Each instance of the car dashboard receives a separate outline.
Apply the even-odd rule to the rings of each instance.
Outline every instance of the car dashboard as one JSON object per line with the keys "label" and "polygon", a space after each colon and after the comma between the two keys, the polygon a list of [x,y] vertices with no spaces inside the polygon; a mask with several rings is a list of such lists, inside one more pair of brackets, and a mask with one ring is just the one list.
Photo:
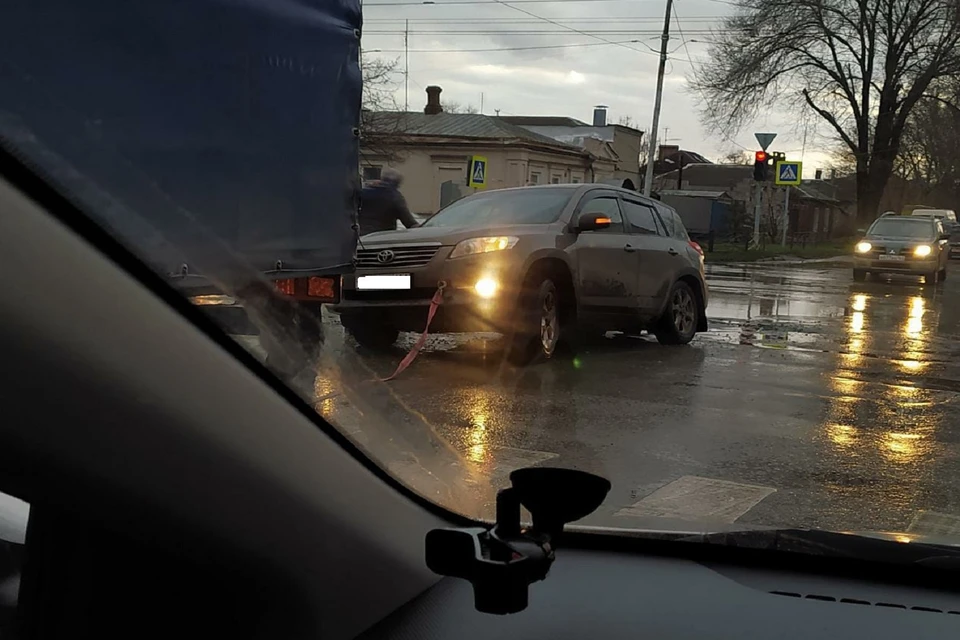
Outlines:
{"label": "car dashboard", "polygon": [[474,611],[472,587],[467,581],[445,578],[361,636],[366,640],[397,638],[405,640],[475,639],[525,639],[603,638],[607,640],[643,638],[784,638],[868,637],[872,639],[945,638],[960,634],[960,595],[921,587],[885,584],[858,579],[667,557],[562,549],[546,580],[531,586],[529,608],[509,616],[486,615]]}

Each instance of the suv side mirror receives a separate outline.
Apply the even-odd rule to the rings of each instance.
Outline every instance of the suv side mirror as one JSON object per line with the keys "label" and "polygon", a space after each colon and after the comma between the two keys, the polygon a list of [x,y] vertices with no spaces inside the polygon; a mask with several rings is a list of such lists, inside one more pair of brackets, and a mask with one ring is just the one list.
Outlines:
{"label": "suv side mirror", "polygon": [[591,213],[587,212],[580,215],[577,221],[576,228],[578,232],[599,230],[611,227],[612,221],[608,215],[599,213]]}

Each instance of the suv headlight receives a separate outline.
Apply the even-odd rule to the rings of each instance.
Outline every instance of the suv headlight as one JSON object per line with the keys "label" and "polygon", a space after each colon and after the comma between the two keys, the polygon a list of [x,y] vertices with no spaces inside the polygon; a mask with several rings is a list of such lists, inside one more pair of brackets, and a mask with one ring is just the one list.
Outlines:
{"label": "suv headlight", "polygon": [[486,237],[474,238],[462,241],[456,245],[454,249],[449,256],[450,259],[491,252],[506,250],[512,248],[518,241],[518,237],[498,236]]}
{"label": "suv headlight", "polygon": [[918,245],[914,250],[915,256],[920,257],[925,257],[930,255],[932,250],[929,245]]}
{"label": "suv headlight", "polygon": [[857,252],[861,253],[865,253],[870,252],[872,248],[872,244],[866,241],[860,241],[856,246]]}

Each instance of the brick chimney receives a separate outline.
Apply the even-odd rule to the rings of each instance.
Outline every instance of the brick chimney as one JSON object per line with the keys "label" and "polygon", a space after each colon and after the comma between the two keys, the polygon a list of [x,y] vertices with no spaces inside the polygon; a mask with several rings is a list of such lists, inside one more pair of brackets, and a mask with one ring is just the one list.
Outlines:
{"label": "brick chimney", "polygon": [[658,150],[658,154],[657,161],[662,162],[666,159],[674,155],[679,153],[680,147],[676,145],[660,145]]}
{"label": "brick chimney", "polygon": [[607,106],[603,105],[599,105],[594,108],[593,119],[593,127],[605,127],[607,124],[606,120],[607,114]]}
{"label": "brick chimney", "polygon": [[434,115],[444,112],[440,100],[440,95],[442,91],[440,86],[430,86],[426,87],[427,99],[427,103],[424,109],[424,113],[428,115]]}

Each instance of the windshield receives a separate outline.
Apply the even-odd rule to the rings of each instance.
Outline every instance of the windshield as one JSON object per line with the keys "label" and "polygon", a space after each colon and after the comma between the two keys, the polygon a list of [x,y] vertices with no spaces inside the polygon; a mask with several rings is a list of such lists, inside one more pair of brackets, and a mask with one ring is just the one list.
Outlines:
{"label": "windshield", "polygon": [[430,227],[476,227],[521,224],[546,224],[556,221],[574,192],[574,188],[542,188],[515,191],[493,192],[473,196],[450,205],[426,221],[423,226]]}
{"label": "windshield", "polygon": [[[956,208],[960,190],[960,73],[956,3],[943,0],[739,0],[674,4],[662,41],[663,8],[650,3],[525,0],[523,11],[509,2],[376,0],[300,1],[34,0],[0,4],[0,147],[77,206],[54,214],[90,218],[252,355],[264,375],[271,375],[405,486],[447,509],[478,519],[493,519],[496,495],[516,469],[537,465],[587,470],[613,483],[604,505],[578,524],[648,531],[781,527],[894,532],[909,539],[936,533],[960,544],[956,465],[960,452],[960,373],[955,356],[960,328],[960,245],[933,238],[934,222],[881,213]],[[574,211],[585,214],[572,225],[549,224]]]}
{"label": "windshield", "polygon": [[934,224],[927,222],[905,219],[899,219],[885,218],[879,220],[872,225],[868,233],[873,236],[881,236],[898,237],[916,239],[932,239],[934,235]]}

